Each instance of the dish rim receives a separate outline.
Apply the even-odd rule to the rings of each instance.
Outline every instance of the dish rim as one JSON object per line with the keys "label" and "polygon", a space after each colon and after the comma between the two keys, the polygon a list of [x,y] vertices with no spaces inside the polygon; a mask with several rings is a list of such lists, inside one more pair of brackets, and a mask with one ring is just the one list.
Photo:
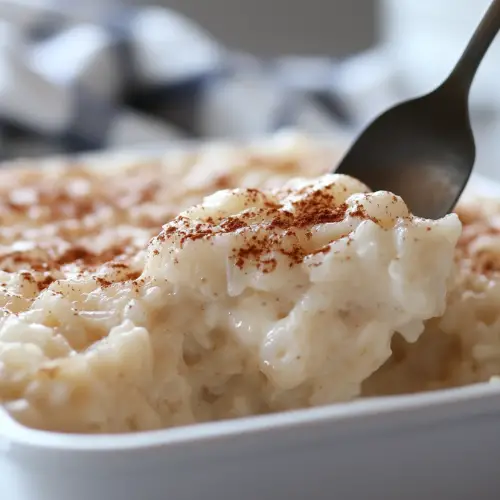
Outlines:
{"label": "dish rim", "polygon": [[[330,422],[335,423],[365,419],[378,415],[401,414],[417,410],[443,408],[466,402],[497,400],[500,396],[500,379],[499,381],[479,383],[456,388],[444,389],[413,394],[366,398],[353,401],[311,408],[211,422],[194,424],[158,430],[118,434],[72,434],[34,429],[24,426],[13,419],[4,408],[0,405],[0,451],[16,445],[45,450],[80,452],[107,452],[155,448],[193,442],[205,442],[211,440],[245,434],[267,432],[277,429],[298,428],[307,425]],[[187,142],[169,151],[162,150],[157,145],[142,147],[129,151],[122,150],[101,152],[72,156],[71,161],[86,159],[96,159],[100,161],[106,158],[124,158],[128,160],[150,158],[163,154],[182,152],[193,148],[193,143]],[[500,195],[500,182],[482,175],[473,173],[464,194],[479,194],[486,197],[495,197]],[[28,159],[28,161],[48,163],[69,158],[64,156],[50,158]],[[229,141],[220,141],[222,145]]]}
{"label": "dish rim", "polygon": [[315,424],[352,422],[377,416],[398,415],[418,410],[447,408],[464,402],[495,401],[500,400],[500,381],[495,381],[469,385],[457,388],[445,389],[414,394],[367,398],[319,407],[303,409],[196,424],[157,430],[118,434],[71,434],[33,429],[20,424],[11,417],[4,408],[0,408],[0,450],[10,448],[14,445],[47,451],[76,452],[107,452],[140,450],[198,442],[204,442],[244,435],[298,428]]}

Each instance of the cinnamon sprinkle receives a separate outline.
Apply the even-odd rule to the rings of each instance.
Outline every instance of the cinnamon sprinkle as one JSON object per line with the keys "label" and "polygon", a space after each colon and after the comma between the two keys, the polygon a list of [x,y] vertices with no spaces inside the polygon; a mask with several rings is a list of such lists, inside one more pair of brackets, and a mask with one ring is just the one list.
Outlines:
{"label": "cinnamon sprinkle", "polygon": [[[488,276],[500,274],[500,254],[491,247],[491,243],[495,242],[497,247],[500,248],[500,229],[491,223],[487,210],[484,210],[482,206],[471,204],[470,206],[457,208],[456,212],[462,223],[462,233],[458,242],[455,258],[455,262],[461,266],[467,267],[473,272],[478,274]],[[487,247],[481,249],[478,244],[484,238],[488,243]]]}
{"label": "cinnamon sprinkle", "polygon": [[[205,184],[194,186],[184,180],[194,176],[203,160],[203,155],[191,153],[183,158],[131,161],[123,165],[95,165],[91,162],[72,163],[68,161],[49,163],[48,168],[40,168],[44,160],[23,160],[0,170],[0,271],[17,275],[19,280],[2,277],[0,286],[3,295],[22,289],[26,307],[41,292],[59,295],[58,287],[51,287],[52,283],[74,278],[83,280],[92,277],[99,286],[106,287],[110,284],[129,280],[134,290],[139,291],[143,285],[140,255],[148,241],[158,235],[158,242],[175,235],[185,241],[200,238],[209,238],[213,232],[240,232],[244,241],[251,241],[255,248],[242,249],[243,266],[246,261],[254,261],[264,273],[271,273],[278,266],[279,256],[257,252],[267,245],[273,251],[281,247],[285,228],[282,235],[264,235],[269,229],[258,224],[257,218],[265,216],[269,227],[282,205],[260,191],[250,189],[247,193],[247,207],[258,204],[266,213],[251,209],[246,217],[233,217],[221,221],[216,217],[207,217],[197,229],[188,218],[178,219],[172,228],[168,224],[179,212],[201,201],[203,197],[219,189],[231,189],[246,185],[256,186],[280,184],[285,178],[297,176],[315,177],[322,174],[330,162],[305,162],[301,156],[291,161],[287,151],[284,159],[273,150],[271,154],[241,150],[236,163],[222,161],[215,175],[209,175]],[[290,243],[285,249],[298,261],[300,242],[312,237],[310,230],[305,237],[300,230],[291,228],[285,237]],[[293,225],[293,215],[283,213],[284,225]],[[153,256],[161,252],[154,247]]]}
{"label": "cinnamon sprinkle", "polygon": [[[204,220],[192,221],[185,216],[180,216],[165,227],[155,240],[162,242],[175,237],[181,249],[186,243],[202,239],[208,240],[218,235],[233,233],[242,233],[245,237],[243,246],[232,249],[232,256],[235,266],[242,270],[249,261],[264,273],[270,273],[276,269],[279,261],[271,255],[279,254],[287,258],[290,267],[302,263],[306,256],[318,253],[327,253],[330,249],[329,245],[313,251],[305,249],[301,241],[301,237],[310,240],[312,236],[311,228],[318,225],[341,222],[346,216],[348,208],[346,203],[336,203],[334,195],[325,190],[319,190],[303,193],[304,197],[292,203],[293,211],[285,210],[283,203],[270,200],[258,190],[250,189],[244,191],[246,197],[244,206],[252,207],[238,214],[225,217],[216,224],[212,217]],[[371,220],[378,223],[377,219],[368,215],[361,205],[350,215]],[[293,193],[285,191],[282,197]]]}
{"label": "cinnamon sprinkle", "polygon": [[51,275],[46,275],[45,278],[37,283],[38,289],[40,291],[42,291],[50,286],[55,280]]}

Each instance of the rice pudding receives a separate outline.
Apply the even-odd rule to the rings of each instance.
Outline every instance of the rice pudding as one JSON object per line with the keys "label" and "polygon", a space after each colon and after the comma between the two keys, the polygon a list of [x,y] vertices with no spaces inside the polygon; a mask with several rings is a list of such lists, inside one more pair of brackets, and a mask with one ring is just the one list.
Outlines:
{"label": "rice pudding", "polygon": [[[475,310],[477,302],[491,321],[496,296],[490,294],[496,271],[480,265],[472,244],[490,223],[487,215],[466,216],[470,203],[459,212],[465,229],[455,213],[435,222],[413,217],[401,199],[387,192],[372,193],[356,179],[327,173],[336,155],[301,137],[280,137],[263,146],[211,146],[196,152],[168,155],[157,160],[83,161],[78,164],[20,165],[0,171],[0,402],[15,419],[30,427],[76,433],[131,432],[333,403],[359,397],[430,389],[484,380],[500,371],[486,352],[499,340],[490,329],[481,345],[470,332],[483,330]],[[457,311],[469,318],[467,324],[456,319]]]}

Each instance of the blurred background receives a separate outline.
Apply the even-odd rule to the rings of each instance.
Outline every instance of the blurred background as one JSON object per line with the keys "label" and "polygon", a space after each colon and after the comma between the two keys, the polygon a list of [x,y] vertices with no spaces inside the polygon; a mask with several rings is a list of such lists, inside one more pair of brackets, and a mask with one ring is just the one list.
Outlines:
{"label": "blurred background", "polygon": [[247,51],[264,56],[272,55],[293,54],[311,55],[316,54],[326,54],[334,56],[346,56],[369,48],[377,39],[376,17],[380,2],[372,0],[256,0],[252,1],[224,0],[159,0],[155,1],[137,0],[138,3],[163,5],[179,10],[202,24],[225,44],[240,50]]}
{"label": "blurred background", "polygon": [[[162,144],[188,139],[241,138],[271,133],[282,128],[295,128],[327,137],[350,138],[380,111],[398,101],[430,90],[439,84],[456,61],[488,5],[490,0],[329,0],[121,0],[0,0],[0,150],[4,158],[33,155]],[[472,91],[471,110],[478,147],[477,170],[500,178],[500,94],[500,42],[496,41],[480,70]]]}

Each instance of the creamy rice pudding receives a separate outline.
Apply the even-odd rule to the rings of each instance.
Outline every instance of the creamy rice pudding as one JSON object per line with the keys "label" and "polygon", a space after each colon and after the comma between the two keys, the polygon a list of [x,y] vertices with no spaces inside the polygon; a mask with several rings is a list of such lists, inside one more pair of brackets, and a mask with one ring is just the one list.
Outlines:
{"label": "creamy rice pudding", "polygon": [[433,389],[485,380],[500,372],[499,283],[496,220],[500,207],[467,201],[457,214],[433,222],[412,216],[401,198],[385,192],[370,193],[368,187],[349,177],[327,174],[337,155],[301,137],[282,136],[263,146],[210,146],[191,153],[169,154],[159,159],[84,160],[77,164],[51,162],[0,169],[0,402],[13,417],[27,426],[57,431],[87,433],[138,431],[326,404],[366,396]]}

